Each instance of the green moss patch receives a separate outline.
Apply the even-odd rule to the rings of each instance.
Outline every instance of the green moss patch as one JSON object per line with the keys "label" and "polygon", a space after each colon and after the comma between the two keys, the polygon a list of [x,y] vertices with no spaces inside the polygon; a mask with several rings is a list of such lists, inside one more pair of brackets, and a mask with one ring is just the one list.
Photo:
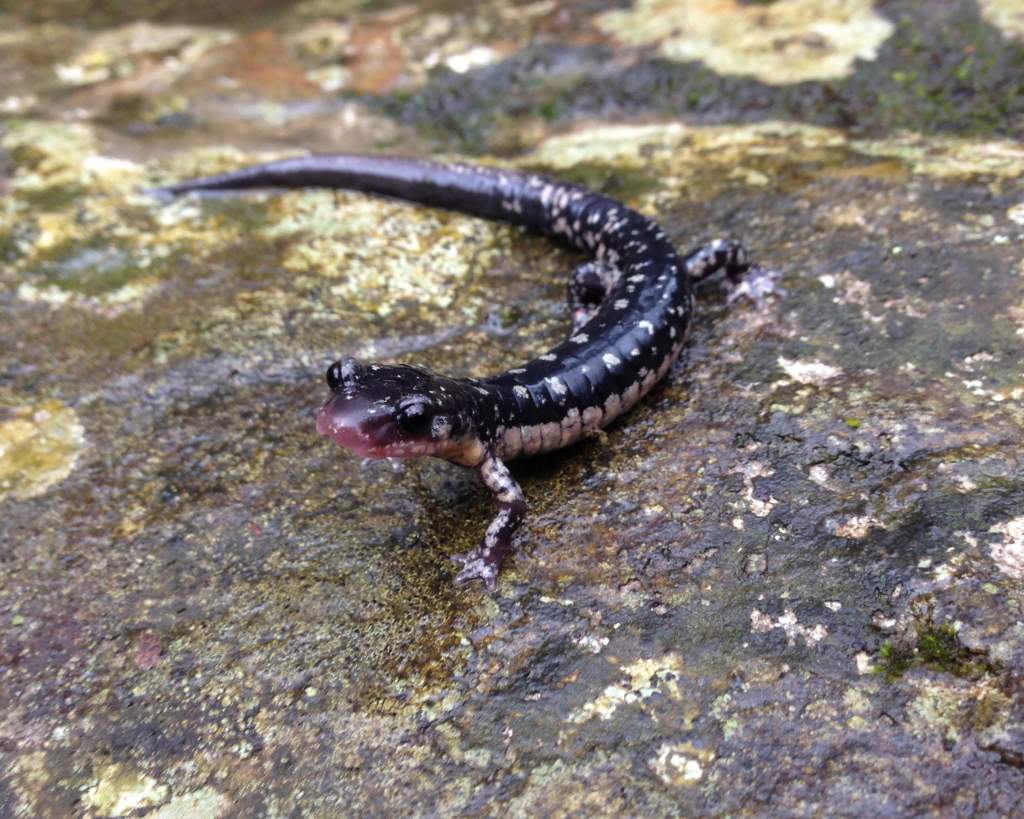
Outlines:
{"label": "green moss patch", "polygon": [[918,626],[916,643],[903,645],[888,640],[880,649],[877,671],[890,681],[894,681],[913,668],[919,666],[969,679],[975,679],[987,673],[994,673],[999,669],[983,655],[972,651],[961,644],[952,624]]}

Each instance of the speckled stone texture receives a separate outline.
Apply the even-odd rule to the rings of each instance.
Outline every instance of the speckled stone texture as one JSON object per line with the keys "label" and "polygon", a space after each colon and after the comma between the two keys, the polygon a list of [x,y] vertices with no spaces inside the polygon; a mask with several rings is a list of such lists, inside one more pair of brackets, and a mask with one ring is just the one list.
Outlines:
{"label": "speckled stone texture", "polygon": [[[1014,816],[1024,792],[1024,86],[1024,10],[1018,2],[753,2],[678,0],[393,5],[334,0],[160,3],[80,5],[43,0],[21,15],[0,12],[0,816],[471,816]],[[513,468],[532,509],[495,593],[453,586],[450,555],[473,547],[492,510],[474,475],[439,461],[362,465],[314,433],[326,364],[344,354],[474,376],[501,371],[561,340],[569,328],[564,287],[577,257],[511,227],[347,193],[305,192],[155,203],[144,187],[310,150],[392,152],[530,168],[597,188],[657,218],[683,251],[721,234],[742,238],[760,261],[782,271],[786,296],[763,307],[727,303],[724,286],[703,289],[687,350],[667,381],[603,437]]]}

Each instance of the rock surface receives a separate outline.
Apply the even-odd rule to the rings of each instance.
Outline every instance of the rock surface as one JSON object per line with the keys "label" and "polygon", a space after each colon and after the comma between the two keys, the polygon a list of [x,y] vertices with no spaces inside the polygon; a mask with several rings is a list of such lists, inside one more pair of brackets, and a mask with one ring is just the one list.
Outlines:
{"label": "rock surface", "polygon": [[[1024,10],[1018,2],[754,3],[681,0],[393,5],[331,0],[140,3],[131,18],[100,2],[71,22],[65,3],[42,0],[21,16],[0,16],[0,739],[0,814],[16,816],[489,815],[1012,815],[1024,792],[1024,169]],[[705,289],[687,353],[666,383],[600,439],[516,468],[533,509],[496,593],[453,586],[450,555],[475,545],[491,507],[473,475],[439,462],[361,465],[313,432],[325,366],[340,354],[423,364],[454,374],[488,374],[523,360],[564,335],[566,253],[510,227],[348,194],[309,192],[156,203],[139,192],[150,185],[308,149],[441,155],[537,169],[594,186],[656,216],[683,248],[721,233],[744,238],[759,259],[783,272],[787,295],[763,308],[727,303],[719,285]],[[706,17],[695,34],[676,23],[698,8]],[[741,28],[731,43],[717,13]]]}

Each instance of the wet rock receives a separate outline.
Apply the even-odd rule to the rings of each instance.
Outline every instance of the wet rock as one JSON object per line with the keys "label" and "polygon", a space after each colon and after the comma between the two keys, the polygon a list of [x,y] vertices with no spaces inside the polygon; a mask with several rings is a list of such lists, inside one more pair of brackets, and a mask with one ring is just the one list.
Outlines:
{"label": "wet rock", "polygon": [[[486,4],[466,11],[304,1],[285,11],[254,2],[244,23],[216,3],[125,17],[124,9],[91,8],[88,29],[60,22],[63,4],[39,3],[29,19],[3,18],[0,67],[15,82],[0,94],[0,752],[0,813],[29,816],[338,814],[391,815],[1014,814],[1024,787],[1024,370],[1024,232],[1018,36],[1010,3],[842,4],[836,37],[813,38],[816,3],[728,4],[743,42],[782,43],[780,55],[708,46],[698,55],[673,14],[704,3]],[[721,234],[743,237],[759,260],[781,271],[787,294],[764,305],[730,304],[720,283],[703,288],[686,355],[665,383],[600,439],[514,467],[532,510],[495,594],[453,586],[449,555],[476,545],[492,507],[473,474],[438,462],[363,465],[314,435],[324,367],[342,353],[480,376],[512,366],[565,336],[567,252],[510,227],[351,194],[314,191],[156,202],[144,189],[173,179],[317,149],[439,154],[455,145],[460,157],[552,173],[602,189],[655,216],[682,248]]]}

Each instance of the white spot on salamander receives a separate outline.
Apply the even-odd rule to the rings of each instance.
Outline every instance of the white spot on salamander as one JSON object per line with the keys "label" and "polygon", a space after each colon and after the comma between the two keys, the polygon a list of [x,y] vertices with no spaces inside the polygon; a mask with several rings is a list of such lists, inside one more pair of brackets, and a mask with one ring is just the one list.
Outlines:
{"label": "white spot on salamander", "polygon": [[606,366],[611,367],[620,366],[622,363],[620,359],[612,353],[606,353],[601,357]]}
{"label": "white spot on salamander", "polygon": [[546,353],[537,357],[541,360],[546,361],[555,361],[557,357],[554,353]]}
{"label": "white spot on salamander", "polygon": [[577,344],[583,344],[589,342],[589,336],[585,333],[580,333],[571,337],[569,340]]}
{"label": "white spot on salamander", "polygon": [[628,307],[629,302],[625,299],[620,299],[615,301],[613,305],[616,310],[622,310]]}
{"label": "white spot on salamander", "polygon": [[641,353],[640,349],[636,347],[635,347],[631,349],[630,354],[631,357],[639,357]]}
{"label": "white spot on salamander", "polygon": [[639,327],[645,330],[652,335],[654,334],[654,327],[652,323],[647,320],[641,320],[638,324]]}
{"label": "white spot on salamander", "polygon": [[568,390],[566,384],[560,379],[556,377],[545,378],[545,380],[553,393],[559,396],[563,396],[567,394]]}
{"label": "white spot on salamander", "polygon": [[529,392],[524,386],[520,385],[516,385],[512,388],[514,393],[518,398],[525,399],[529,397]]}

